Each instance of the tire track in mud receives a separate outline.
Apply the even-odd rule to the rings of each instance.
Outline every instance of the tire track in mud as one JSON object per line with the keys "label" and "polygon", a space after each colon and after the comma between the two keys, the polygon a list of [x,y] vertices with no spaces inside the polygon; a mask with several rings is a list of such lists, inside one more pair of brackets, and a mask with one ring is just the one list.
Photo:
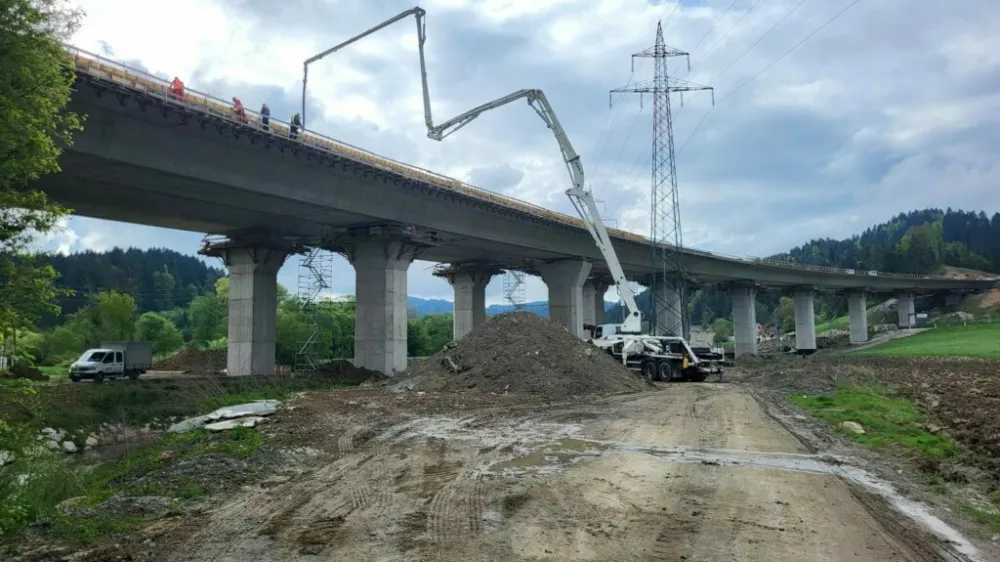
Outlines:
{"label": "tire track in mud", "polygon": [[434,495],[428,506],[427,515],[427,533],[430,541],[439,545],[478,537],[482,530],[484,506],[481,475],[475,474],[457,478],[446,485]]}

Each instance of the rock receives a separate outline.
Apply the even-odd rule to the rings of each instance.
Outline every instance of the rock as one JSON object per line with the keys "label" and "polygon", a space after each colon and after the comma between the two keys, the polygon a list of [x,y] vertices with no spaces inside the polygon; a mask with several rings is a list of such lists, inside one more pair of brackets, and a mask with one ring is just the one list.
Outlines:
{"label": "rock", "polygon": [[240,418],[221,421],[205,425],[204,428],[210,431],[221,431],[233,429],[241,427],[254,427],[265,420],[265,418],[258,416],[249,416]]}
{"label": "rock", "polygon": [[73,508],[78,506],[86,500],[86,496],[77,496],[66,499],[57,504],[57,508],[63,510]]}
{"label": "rock", "polygon": [[46,427],[42,429],[41,428],[41,433],[47,436],[51,437],[56,434],[56,430],[50,427]]}
{"label": "rock", "polygon": [[67,440],[62,442],[61,447],[68,453],[77,453],[78,449],[75,443],[71,441]]}
{"label": "rock", "polygon": [[840,424],[841,428],[852,433],[857,434],[865,434],[864,428],[859,424],[853,421],[845,421]]}
{"label": "rock", "polygon": [[0,450],[0,467],[1,467],[13,461],[15,457],[13,453],[9,451],[4,450]]}
{"label": "rock", "polygon": [[85,449],[90,449],[99,445],[99,440],[92,434],[86,438],[85,445]]}
{"label": "rock", "polygon": [[[248,417],[246,416],[257,417],[270,415],[277,411],[280,401],[274,400],[260,400],[250,403],[230,406],[218,409],[208,414],[185,419],[172,425],[167,429],[167,433],[177,433],[205,427],[213,421]],[[243,427],[254,427],[252,425]]]}
{"label": "rock", "polygon": [[50,441],[47,441],[46,445],[49,449],[54,451],[59,450],[60,450],[60,444],[56,441],[52,440],[48,440]]}

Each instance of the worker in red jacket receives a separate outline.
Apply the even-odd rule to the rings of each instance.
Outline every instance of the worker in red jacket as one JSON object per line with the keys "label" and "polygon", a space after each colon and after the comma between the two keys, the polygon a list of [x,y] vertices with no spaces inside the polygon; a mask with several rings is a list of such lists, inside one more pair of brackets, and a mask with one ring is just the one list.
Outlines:
{"label": "worker in red jacket", "polygon": [[184,84],[179,78],[175,76],[170,86],[170,91],[174,99],[178,101],[183,101],[184,97]]}
{"label": "worker in red jacket", "polygon": [[237,117],[241,123],[247,123],[246,116],[244,107],[240,99],[234,96],[232,99],[233,103],[233,110]]}

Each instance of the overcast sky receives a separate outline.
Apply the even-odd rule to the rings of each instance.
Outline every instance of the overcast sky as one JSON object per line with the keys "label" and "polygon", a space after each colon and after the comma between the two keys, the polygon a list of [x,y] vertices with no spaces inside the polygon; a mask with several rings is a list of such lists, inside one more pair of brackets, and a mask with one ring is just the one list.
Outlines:
{"label": "overcast sky", "polygon": [[[707,93],[673,99],[684,244],[734,255],[768,255],[818,237],[846,237],[902,211],[930,206],[1000,211],[996,148],[1000,142],[1000,5],[993,1],[861,0],[820,30],[854,0],[687,0],[682,3],[635,0],[426,0],[428,69],[435,121],[443,121],[478,104],[527,86],[544,89],[583,160],[590,182],[610,224],[648,234],[652,103],[633,94],[615,99],[609,108],[608,90],[652,77],[652,64],[641,60],[632,74],[629,55],[652,44],[657,20],[662,17],[667,44],[691,52],[691,73],[681,58],[670,61],[672,75],[716,87],[716,107]],[[167,77],[180,76],[188,86],[227,99],[236,94],[251,108],[267,100],[275,117],[287,119],[299,106],[302,60],[413,6],[396,0],[176,0],[158,10],[131,0],[77,0],[88,13],[73,43]],[[309,127],[340,140],[556,210],[573,212],[563,193],[569,182],[554,139],[534,113],[520,102],[495,111],[440,143],[425,138],[414,25],[407,19],[311,66]],[[193,255],[202,235],[76,217],[48,243],[61,251],[102,250],[118,245],[162,246]],[[417,262],[409,270],[409,295],[452,299],[447,282],[430,276],[431,263]],[[338,260],[334,291],[353,294],[354,273],[347,261]],[[295,292],[298,262],[292,259],[281,271],[279,281]],[[546,291],[540,280],[530,280],[527,299],[545,299]],[[495,278],[487,298],[497,302],[502,282]]]}

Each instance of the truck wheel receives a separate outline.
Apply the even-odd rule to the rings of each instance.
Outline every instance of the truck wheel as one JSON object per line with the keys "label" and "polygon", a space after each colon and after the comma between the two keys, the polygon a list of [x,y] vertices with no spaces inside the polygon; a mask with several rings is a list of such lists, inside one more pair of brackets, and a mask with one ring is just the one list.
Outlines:
{"label": "truck wheel", "polygon": [[642,365],[642,373],[645,378],[650,381],[654,381],[658,380],[658,375],[657,366],[655,360],[646,360]]}
{"label": "truck wheel", "polygon": [[658,368],[658,380],[671,382],[675,377],[676,368],[672,361],[664,360],[659,363]]}
{"label": "truck wheel", "polygon": [[93,380],[96,383],[102,383],[104,380],[104,373],[99,372],[94,375]]}
{"label": "truck wheel", "polygon": [[134,381],[138,379],[140,375],[140,371],[133,371],[128,374],[129,378]]}

